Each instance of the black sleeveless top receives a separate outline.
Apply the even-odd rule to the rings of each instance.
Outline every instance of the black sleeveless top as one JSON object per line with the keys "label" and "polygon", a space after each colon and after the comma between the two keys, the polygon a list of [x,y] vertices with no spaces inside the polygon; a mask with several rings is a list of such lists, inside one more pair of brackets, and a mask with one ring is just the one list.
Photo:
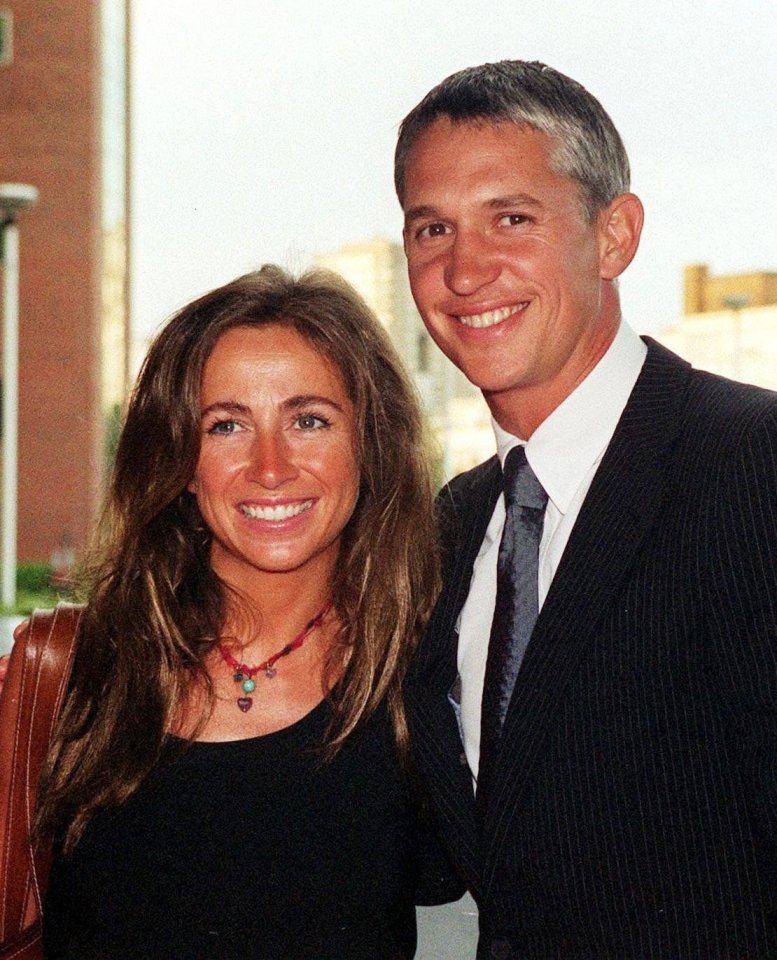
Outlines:
{"label": "black sleeveless top", "polygon": [[441,902],[461,894],[457,888],[445,894],[440,860],[432,864],[427,891],[422,890],[418,823],[398,766],[387,714],[381,710],[350,738],[332,762],[323,766],[314,748],[320,743],[330,715],[325,702],[295,724],[271,735],[223,743],[195,742],[182,751],[177,741],[142,787],[121,807],[95,815],[71,855],[55,857],[43,913],[46,957],[88,960],[120,958],[302,960],[372,960],[412,958],[416,942],[414,902]]}

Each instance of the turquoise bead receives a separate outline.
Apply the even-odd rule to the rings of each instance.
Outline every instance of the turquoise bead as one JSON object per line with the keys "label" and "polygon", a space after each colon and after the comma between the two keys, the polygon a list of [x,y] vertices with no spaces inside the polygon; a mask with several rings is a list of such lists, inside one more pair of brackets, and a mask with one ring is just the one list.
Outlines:
{"label": "turquoise bead", "polygon": [[255,690],[256,686],[255,682],[250,678],[245,678],[242,682],[241,686],[243,691],[248,694],[252,693]]}

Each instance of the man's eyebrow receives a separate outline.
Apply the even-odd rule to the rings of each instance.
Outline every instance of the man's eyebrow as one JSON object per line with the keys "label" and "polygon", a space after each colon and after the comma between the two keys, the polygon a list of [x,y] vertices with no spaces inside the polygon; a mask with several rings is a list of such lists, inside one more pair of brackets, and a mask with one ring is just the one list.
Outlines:
{"label": "man's eyebrow", "polygon": [[404,218],[405,224],[414,220],[430,217],[438,217],[438,212],[436,208],[430,205],[419,205],[405,210]]}
{"label": "man's eyebrow", "polygon": [[[518,193],[490,198],[485,202],[485,206],[497,210],[501,210],[517,206],[539,208],[544,205],[537,198],[525,193]],[[429,218],[436,218],[445,219],[435,206],[423,204],[407,209],[404,217],[405,225],[415,220]]]}
{"label": "man's eyebrow", "polygon": [[528,206],[536,208],[542,207],[543,204],[537,198],[525,193],[519,193],[491,198],[487,202],[487,206],[499,210],[517,206]]}

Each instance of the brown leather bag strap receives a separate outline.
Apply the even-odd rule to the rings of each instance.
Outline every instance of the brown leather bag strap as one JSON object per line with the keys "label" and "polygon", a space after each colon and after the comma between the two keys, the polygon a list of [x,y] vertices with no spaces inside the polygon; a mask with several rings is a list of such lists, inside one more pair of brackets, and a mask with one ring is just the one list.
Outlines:
{"label": "brown leather bag strap", "polygon": [[54,611],[36,611],[17,633],[0,702],[0,883],[0,943],[11,941],[39,919],[50,861],[50,849],[33,850],[30,837],[35,811],[38,781],[49,746],[53,729],[69,679],[75,648],[74,640],[82,610],[73,604],[60,604]]}

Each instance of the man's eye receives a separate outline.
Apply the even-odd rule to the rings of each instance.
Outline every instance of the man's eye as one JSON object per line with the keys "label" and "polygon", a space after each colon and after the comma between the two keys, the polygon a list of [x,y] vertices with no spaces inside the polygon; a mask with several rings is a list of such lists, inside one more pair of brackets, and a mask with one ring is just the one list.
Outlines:
{"label": "man's eye", "polygon": [[419,230],[416,237],[423,238],[427,238],[443,236],[449,232],[448,227],[442,223],[432,223]]}
{"label": "man's eye", "polygon": [[501,217],[499,221],[500,225],[509,226],[518,226],[528,221],[529,219],[526,215],[514,213],[508,214]]}

